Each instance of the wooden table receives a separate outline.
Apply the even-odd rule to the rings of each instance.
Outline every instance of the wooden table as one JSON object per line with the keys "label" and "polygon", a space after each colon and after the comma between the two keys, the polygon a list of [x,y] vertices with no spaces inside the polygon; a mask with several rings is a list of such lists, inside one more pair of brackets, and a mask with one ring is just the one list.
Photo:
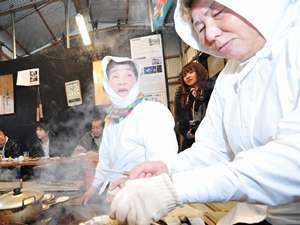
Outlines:
{"label": "wooden table", "polygon": [[97,164],[98,160],[98,158],[94,156],[92,157],[85,155],[78,155],[80,156],[68,157],[63,157],[43,158],[37,158],[20,160],[16,159],[10,160],[1,160],[0,163],[0,168],[10,168],[14,167],[15,168],[23,166],[39,166],[49,164],[60,163],[58,164],[68,163],[72,163],[80,161],[84,161],[82,162]]}
{"label": "wooden table", "polygon": [[[23,188],[28,189],[34,189],[42,191],[51,192],[69,192],[80,191],[83,186],[83,181],[71,181],[51,182],[42,181],[36,180],[32,180],[34,181],[27,181],[23,182]],[[0,181],[0,192],[5,192],[10,191],[20,186],[20,182],[18,181]]]}

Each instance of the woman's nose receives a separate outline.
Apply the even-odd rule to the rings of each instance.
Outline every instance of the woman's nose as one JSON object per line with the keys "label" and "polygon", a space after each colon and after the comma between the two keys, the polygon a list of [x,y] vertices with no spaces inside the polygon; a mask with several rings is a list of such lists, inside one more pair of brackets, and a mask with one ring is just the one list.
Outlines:
{"label": "woman's nose", "polygon": [[205,26],[205,38],[208,43],[211,43],[215,41],[217,37],[221,35],[222,31],[221,30],[213,21],[209,21]]}
{"label": "woman's nose", "polygon": [[191,74],[187,74],[186,77],[187,81],[188,80],[191,78]]}
{"label": "woman's nose", "polygon": [[118,84],[121,86],[125,85],[126,83],[126,81],[124,80],[119,80]]}

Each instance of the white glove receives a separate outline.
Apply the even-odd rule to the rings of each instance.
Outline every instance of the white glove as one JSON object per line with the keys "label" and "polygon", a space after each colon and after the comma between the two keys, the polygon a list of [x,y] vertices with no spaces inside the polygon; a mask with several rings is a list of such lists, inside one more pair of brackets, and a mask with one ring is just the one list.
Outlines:
{"label": "white glove", "polygon": [[103,215],[101,216],[93,217],[93,218],[85,222],[78,224],[81,225],[118,225],[117,221],[116,220],[112,220],[108,215]]}
{"label": "white glove", "polygon": [[175,208],[177,204],[179,204],[176,193],[170,178],[165,172],[163,174],[149,178],[145,178],[127,181],[124,188],[119,191],[114,198],[111,205],[111,218],[116,218],[119,222],[123,223],[127,223],[129,225],[147,225],[158,220],[164,216],[170,211]]}
{"label": "white glove", "polygon": [[121,189],[118,187],[116,187],[116,188],[112,190],[108,189],[106,196],[106,202],[110,204],[115,196]]}

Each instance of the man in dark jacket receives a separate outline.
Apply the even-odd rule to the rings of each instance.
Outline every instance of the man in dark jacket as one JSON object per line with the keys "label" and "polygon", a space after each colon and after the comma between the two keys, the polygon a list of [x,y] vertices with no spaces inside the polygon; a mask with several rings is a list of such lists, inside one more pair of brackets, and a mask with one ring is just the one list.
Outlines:
{"label": "man in dark jacket", "polygon": [[[27,145],[29,156],[33,158],[40,157],[50,157],[63,156],[65,155],[62,148],[60,147],[59,142],[56,137],[51,131],[49,124],[46,122],[40,122],[36,124],[35,133],[34,137],[31,139]],[[38,167],[34,169],[31,167],[23,167],[21,172],[23,179],[29,179],[34,176],[36,178],[42,178],[46,173],[48,177],[53,176],[56,172],[56,168],[43,166],[45,167],[40,168]],[[52,171],[52,175],[51,175],[49,171],[49,167]]]}
{"label": "man in dark jacket", "polygon": [[61,149],[59,149],[57,141],[54,136],[51,132],[49,126],[46,122],[41,122],[36,125],[36,127],[35,136],[33,137],[28,145],[29,152],[29,156],[32,157],[52,157],[59,156],[63,155],[61,151]]}
{"label": "man in dark jacket", "polygon": [[19,144],[7,136],[6,135],[4,131],[0,129],[0,154],[3,158],[7,158],[11,157],[12,158],[16,158],[23,154],[22,153],[22,152]]}
{"label": "man in dark jacket", "polygon": [[[0,129],[0,157],[3,158],[18,158],[21,154],[22,156],[22,152],[19,144],[7,136],[6,135],[4,131]],[[0,179],[3,180],[9,180],[17,178],[21,177],[20,176],[19,170],[13,167],[9,168],[5,168],[1,169],[0,167]]]}
{"label": "man in dark jacket", "polygon": [[102,135],[104,126],[104,121],[102,117],[98,117],[98,116],[93,118],[90,127],[90,131],[89,131],[82,136],[78,144],[75,148],[73,154],[77,154],[85,152],[93,151],[98,153],[100,145],[102,139]]}

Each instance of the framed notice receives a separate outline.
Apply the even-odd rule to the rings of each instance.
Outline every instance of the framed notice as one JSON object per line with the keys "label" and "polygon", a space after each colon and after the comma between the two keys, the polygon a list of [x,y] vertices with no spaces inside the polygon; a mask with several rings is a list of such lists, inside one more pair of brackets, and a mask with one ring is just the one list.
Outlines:
{"label": "framed notice", "polygon": [[8,75],[1,75],[0,78],[0,115],[10,114],[14,113],[14,99],[13,82],[13,78],[12,74]]}
{"label": "framed notice", "polygon": [[81,93],[80,84],[79,80],[75,80],[73,81],[67,82],[65,83],[65,87],[67,102],[68,106],[74,106],[81,105],[82,103],[82,98]]}
{"label": "framed notice", "polygon": [[18,70],[17,77],[17,85],[20,86],[31,86],[38,85],[40,84],[39,73],[39,68],[32,68],[34,69],[30,69],[19,71]]}
{"label": "framed notice", "polygon": [[142,37],[134,38],[130,40],[131,58],[139,65],[141,73],[141,90],[144,94],[146,99],[157,101],[162,103],[168,106],[168,96],[166,83],[165,64],[164,66],[163,48],[161,34],[155,34],[151,35]]}

